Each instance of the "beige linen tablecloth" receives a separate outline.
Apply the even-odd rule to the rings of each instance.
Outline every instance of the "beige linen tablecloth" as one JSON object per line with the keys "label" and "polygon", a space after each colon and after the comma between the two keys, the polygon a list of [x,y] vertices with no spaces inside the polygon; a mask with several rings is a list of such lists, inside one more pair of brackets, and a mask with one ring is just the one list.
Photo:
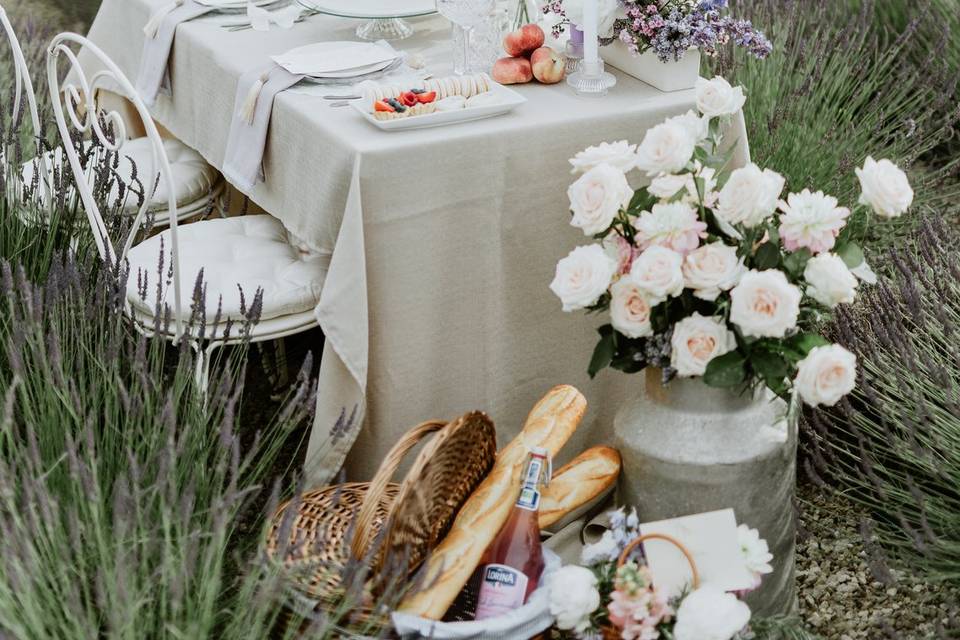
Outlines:
{"label": "beige linen tablecloth", "polygon": [[[607,371],[591,382],[585,373],[602,319],[563,312],[548,288],[557,260],[586,239],[569,225],[566,190],[572,179],[567,158],[593,143],[623,139],[639,142],[647,128],[694,106],[693,91],[665,94],[620,73],[618,86],[605,100],[578,99],[564,86],[525,85],[517,89],[530,101],[510,115],[467,124],[409,132],[381,133],[349,108],[336,108],[295,88],[277,96],[264,161],[266,180],[248,195],[318,251],[333,254],[317,316],[327,338],[323,354],[316,420],[310,442],[308,470],[316,483],[330,479],[345,461],[351,479],[369,478],[400,433],[426,418],[452,418],[474,408],[487,411],[497,423],[501,444],[517,433],[529,409],[553,384],[572,383],[585,392],[592,410],[567,452],[606,440],[614,410],[641,380]],[[352,39],[356,21],[325,16],[313,17],[289,30],[227,32],[210,16],[179,26],[170,63],[172,96],[160,96],[153,110],[156,119],[215,166],[222,166],[238,77],[267,62],[269,56],[309,42]],[[165,0],[105,0],[89,35],[131,76],[137,71],[143,42],[142,25]],[[416,21],[417,36],[395,44],[401,50],[423,52],[435,76],[449,73],[449,25],[436,17]],[[736,163],[743,164],[748,156],[741,116],[732,125],[741,142]]]}

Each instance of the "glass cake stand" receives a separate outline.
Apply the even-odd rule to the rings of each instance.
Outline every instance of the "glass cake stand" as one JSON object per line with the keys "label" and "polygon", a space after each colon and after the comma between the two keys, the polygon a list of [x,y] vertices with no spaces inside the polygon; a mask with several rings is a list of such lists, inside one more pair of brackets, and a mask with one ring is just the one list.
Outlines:
{"label": "glass cake stand", "polygon": [[384,40],[400,40],[412,36],[415,30],[405,19],[431,15],[437,13],[435,0],[298,0],[305,8],[329,15],[366,21],[357,27],[356,34],[358,38],[371,41]]}

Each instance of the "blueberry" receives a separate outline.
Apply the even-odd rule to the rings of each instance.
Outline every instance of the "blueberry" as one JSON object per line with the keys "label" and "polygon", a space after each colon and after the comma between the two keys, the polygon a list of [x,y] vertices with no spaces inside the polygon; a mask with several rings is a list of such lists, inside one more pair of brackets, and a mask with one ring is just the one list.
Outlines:
{"label": "blueberry", "polygon": [[411,89],[411,92],[418,95],[426,93],[426,90],[424,89]]}

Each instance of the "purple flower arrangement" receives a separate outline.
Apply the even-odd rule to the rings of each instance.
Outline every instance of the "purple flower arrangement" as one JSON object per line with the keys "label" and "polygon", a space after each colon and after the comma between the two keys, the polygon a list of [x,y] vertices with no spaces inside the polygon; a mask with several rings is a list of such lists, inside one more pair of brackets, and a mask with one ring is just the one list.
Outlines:
{"label": "purple flower arrangement", "polygon": [[[695,48],[707,55],[716,55],[718,48],[730,42],[744,48],[757,59],[764,59],[772,52],[773,46],[769,39],[748,20],[739,20],[723,13],[728,9],[727,0],[618,0],[625,16],[615,19],[612,35],[602,40],[602,44],[610,44],[619,38],[635,56],[653,50],[662,62],[680,61],[689,49]],[[544,5],[543,12],[561,18],[553,29],[556,37],[567,23],[563,0],[552,0]]]}

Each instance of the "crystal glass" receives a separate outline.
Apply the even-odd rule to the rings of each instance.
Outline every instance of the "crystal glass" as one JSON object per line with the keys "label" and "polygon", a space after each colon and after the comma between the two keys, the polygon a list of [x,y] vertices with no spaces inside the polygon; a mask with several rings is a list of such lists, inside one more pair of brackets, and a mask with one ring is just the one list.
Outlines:
{"label": "crystal glass", "polygon": [[493,13],[477,25],[469,32],[459,25],[453,24],[453,46],[455,51],[461,51],[464,46],[464,39],[467,39],[467,56],[466,67],[462,72],[469,73],[490,72],[496,60],[503,56],[503,38],[511,29],[512,22],[509,10],[506,6],[498,6]]}
{"label": "crystal glass", "polygon": [[496,0],[437,0],[437,11],[455,25],[463,29],[462,37],[454,39],[461,42],[455,42],[455,51],[454,72],[460,75],[469,73],[470,65],[470,42],[472,33],[476,27],[489,18],[493,14],[496,7]]}

